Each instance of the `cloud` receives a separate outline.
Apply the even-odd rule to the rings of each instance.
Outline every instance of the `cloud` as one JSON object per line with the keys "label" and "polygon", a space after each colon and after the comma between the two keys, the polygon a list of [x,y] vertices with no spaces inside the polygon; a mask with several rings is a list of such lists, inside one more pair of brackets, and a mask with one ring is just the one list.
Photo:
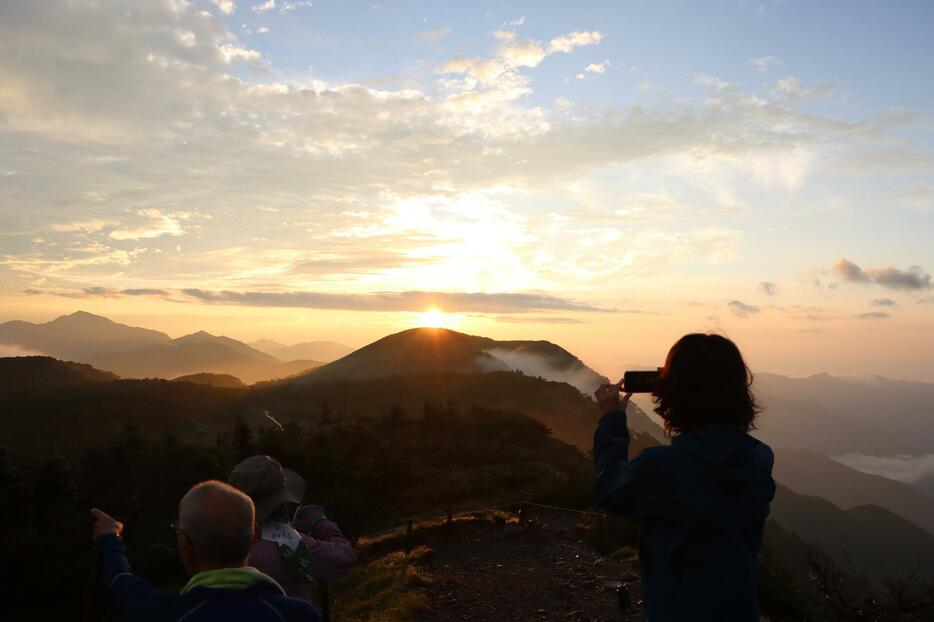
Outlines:
{"label": "cloud", "polygon": [[925,186],[921,185],[911,187],[894,194],[893,198],[903,204],[921,213],[926,213],[934,211],[934,186]]}
{"label": "cloud", "polygon": [[779,67],[783,65],[780,59],[774,56],[767,56],[755,58],[750,58],[746,63],[758,72],[763,74],[773,67]]}
{"label": "cloud", "polygon": [[218,48],[226,63],[242,62],[251,63],[262,60],[262,54],[257,50],[246,48],[236,44],[223,44]]}
{"label": "cloud", "polygon": [[588,74],[604,74],[611,63],[607,59],[601,63],[592,63],[586,66],[584,72],[576,74],[576,78],[582,80],[586,78]]}
{"label": "cloud", "polygon": [[258,13],[262,13],[270,11],[275,9],[277,5],[276,0],[267,0],[260,4],[250,6],[252,11]]}
{"label": "cloud", "polygon": [[867,312],[859,314],[855,316],[857,319],[870,320],[886,319],[890,317],[890,314],[886,312],[877,311],[873,312]]}
{"label": "cloud", "polygon": [[517,370],[528,376],[539,377],[556,382],[563,382],[573,386],[586,395],[592,395],[601,382],[601,378],[588,368],[571,365],[567,366],[558,366],[546,357],[524,351],[511,349],[494,348],[485,352],[488,356],[477,359],[478,365],[490,371],[500,371],[503,365],[512,370]]}
{"label": "cloud", "polygon": [[585,67],[585,72],[590,73],[596,73],[600,74],[605,73],[610,64],[610,60],[606,60],[601,63],[591,63]]}
{"label": "cloud", "polygon": [[826,98],[833,94],[835,89],[835,85],[831,83],[822,83],[810,88],[803,86],[799,79],[793,76],[777,80],[773,87],[773,93],[785,98],[801,100],[813,100]]}
{"label": "cloud", "polygon": [[117,298],[125,296],[134,297],[159,297],[168,298],[173,293],[167,290],[155,288],[110,288],[98,286],[94,286],[76,290],[29,288],[22,292],[28,295],[35,296],[44,295],[76,299],[99,298]]}
{"label": "cloud", "polygon": [[311,7],[313,3],[311,0],[287,0],[282,3],[280,10],[281,13],[286,13],[293,10],[304,7]]}
{"label": "cloud", "polygon": [[604,35],[596,31],[576,31],[565,35],[557,36],[552,39],[549,44],[548,49],[550,53],[558,52],[567,53],[571,52],[574,48],[584,46],[595,45],[599,44]]}
{"label": "cloud", "polygon": [[859,471],[878,475],[909,484],[914,484],[926,479],[934,478],[934,453],[920,456],[900,455],[882,457],[859,454],[846,454],[838,456],[833,456],[833,459]]}
{"label": "cloud", "polygon": [[845,280],[851,282],[868,282],[869,278],[858,265],[844,258],[840,258],[832,267],[832,271]]}
{"label": "cloud", "polygon": [[234,0],[211,0],[218,8],[222,13],[226,15],[230,15],[235,12],[236,6]]}
{"label": "cloud", "polygon": [[54,231],[61,232],[81,232],[83,233],[96,232],[108,227],[112,227],[119,224],[116,220],[95,219],[90,220],[74,221],[66,223],[54,223],[50,226]]}
{"label": "cloud", "polygon": [[290,307],[366,311],[422,311],[427,308],[437,307],[449,312],[512,313],[549,310],[560,310],[584,312],[610,312],[614,310],[547,295],[510,293],[492,294],[478,293],[422,292],[418,291],[353,294],[314,292],[258,292],[212,291],[190,288],[181,292],[196,300],[213,304],[234,304],[252,306]]}
{"label": "cloud", "polygon": [[[218,10],[203,14],[204,3],[47,1],[0,4],[0,171],[3,181],[3,243],[0,270],[27,284],[54,277],[62,288],[92,283],[111,288],[154,282],[214,291],[326,291],[352,274],[366,276],[367,287],[403,292],[424,283],[455,282],[466,291],[500,291],[601,292],[601,278],[641,275],[670,265],[685,281],[695,277],[681,267],[691,262],[724,263],[738,260],[745,244],[735,213],[760,208],[747,198],[759,190],[792,191],[823,165],[901,143],[890,122],[836,118],[823,111],[796,111],[794,100],[711,80],[710,91],[695,97],[664,97],[640,106],[578,102],[559,110],[537,95],[532,63],[547,64],[550,55],[599,41],[595,34],[548,32],[537,41],[516,35],[488,41],[491,49],[445,63],[451,71],[360,84],[287,71],[239,39]],[[609,234],[627,242],[607,253],[591,245]],[[216,219],[203,229],[179,214],[196,211]],[[83,196],[106,189],[106,202],[90,204]],[[667,193],[659,202],[643,196],[662,187]],[[885,157],[859,165],[863,171],[885,163]],[[239,12],[262,3],[238,2]],[[69,223],[98,223],[68,230]]]}
{"label": "cloud", "polygon": [[418,37],[426,41],[439,41],[443,39],[452,32],[452,28],[448,26],[441,26],[437,28],[420,32]]}
{"label": "cloud", "polygon": [[496,321],[502,323],[525,324],[584,324],[584,321],[576,318],[557,316],[526,316],[522,315],[510,316],[505,316],[502,315],[494,317]]}
{"label": "cloud", "polygon": [[521,26],[525,23],[525,16],[520,16],[520,17],[508,22],[501,23],[500,29],[513,28],[517,28]]}
{"label": "cloud", "polygon": [[873,283],[889,289],[914,291],[926,290],[932,287],[930,275],[924,272],[920,266],[912,266],[905,270],[901,270],[890,266],[886,267],[869,269],[864,270],[854,263],[842,257],[831,268],[832,272],[847,282],[856,283]]}
{"label": "cloud", "polygon": [[761,311],[758,306],[746,304],[738,300],[732,300],[727,305],[731,312],[741,318],[746,319],[751,315],[757,314]]}
{"label": "cloud", "polygon": [[109,237],[115,240],[135,240],[155,238],[166,235],[171,236],[182,236],[185,232],[180,221],[186,220],[191,217],[190,213],[184,212],[164,213],[157,209],[146,209],[138,211],[138,215],[142,216],[147,220],[139,226],[116,229],[110,232]]}
{"label": "cloud", "polygon": [[[156,288],[111,288],[96,286],[75,290],[64,290],[29,288],[23,292],[30,295],[49,295],[72,298],[135,296],[175,297],[177,303],[185,298],[205,303],[268,307],[283,307],[365,311],[423,311],[428,308],[437,307],[449,312],[513,314],[543,311],[570,311],[586,313],[617,313],[616,309],[599,307],[545,294],[429,292],[419,291],[383,292],[356,294],[299,291],[285,292],[214,291],[191,288],[176,291]],[[533,321],[542,322],[569,323],[577,321],[570,318],[556,318],[552,316],[540,316]]]}
{"label": "cloud", "polygon": [[769,281],[763,281],[758,284],[759,291],[769,296],[774,296],[778,294],[779,290],[778,286],[774,283]]}
{"label": "cloud", "polygon": [[6,344],[0,344],[0,357],[14,357],[37,356],[48,356],[47,354],[41,351],[33,349],[29,349],[14,345]]}
{"label": "cloud", "polygon": [[721,92],[733,87],[730,83],[722,80],[706,73],[699,73],[694,80],[695,84],[708,88],[716,92]]}
{"label": "cloud", "polygon": [[865,272],[873,282],[885,287],[900,290],[919,290],[931,288],[931,276],[923,272],[921,266],[912,266],[904,271],[891,267],[868,270]]}
{"label": "cloud", "polygon": [[894,300],[887,298],[877,298],[870,301],[870,306],[893,307],[898,306]]}

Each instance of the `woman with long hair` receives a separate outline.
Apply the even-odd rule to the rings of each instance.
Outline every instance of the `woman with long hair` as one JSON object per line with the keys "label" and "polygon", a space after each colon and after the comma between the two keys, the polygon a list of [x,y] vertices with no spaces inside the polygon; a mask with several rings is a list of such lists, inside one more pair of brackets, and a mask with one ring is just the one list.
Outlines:
{"label": "woman with long hair", "polygon": [[628,455],[630,437],[625,412],[631,393],[620,399],[621,385],[603,385],[595,393],[603,415],[595,435],[596,503],[622,517],[641,520],[639,554],[645,618],[651,622],[684,621],[759,621],[756,559],[775,486],[772,476],[773,454],[769,447],[749,435],[759,409],[751,389],[752,377],[736,345],[724,336],[708,334],[689,334],[681,338],[671,349],[653,394],[655,412],[663,418],[670,445],[647,448],[631,461]]}

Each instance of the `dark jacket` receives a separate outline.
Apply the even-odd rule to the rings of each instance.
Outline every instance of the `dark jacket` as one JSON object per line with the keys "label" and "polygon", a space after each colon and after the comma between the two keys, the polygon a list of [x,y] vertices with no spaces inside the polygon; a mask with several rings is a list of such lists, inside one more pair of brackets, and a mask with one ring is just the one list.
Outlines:
{"label": "dark jacket", "polygon": [[639,550],[645,618],[651,622],[684,621],[759,621],[756,575],[756,558],[775,485],[771,476],[773,457],[771,448],[734,427],[713,427],[677,435],[670,445],[646,448],[634,460],[628,460],[629,436],[625,412],[616,411],[602,417],[595,436],[596,502],[604,508],[623,517],[641,520]]}
{"label": "dark jacket", "polygon": [[97,538],[96,547],[100,582],[107,601],[120,622],[173,622],[183,619],[187,622],[221,621],[228,622],[320,622],[320,617],[309,603],[285,596],[281,588],[273,580],[258,580],[247,586],[237,589],[225,589],[213,587],[196,587],[177,595],[162,591],[132,573],[122,540],[111,534]]}

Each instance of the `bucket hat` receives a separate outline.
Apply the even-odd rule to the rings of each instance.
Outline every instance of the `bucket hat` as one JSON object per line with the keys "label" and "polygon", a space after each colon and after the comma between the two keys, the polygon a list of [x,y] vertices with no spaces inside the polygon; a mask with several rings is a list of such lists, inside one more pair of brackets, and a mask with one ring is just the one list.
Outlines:
{"label": "bucket hat", "polygon": [[244,460],[234,467],[228,478],[228,483],[250,496],[255,506],[256,521],[260,523],[267,519],[276,509],[286,503],[300,504],[304,496],[306,486],[302,477],[294,471],[282,467],[276,459],[266,455],[257,455]]}

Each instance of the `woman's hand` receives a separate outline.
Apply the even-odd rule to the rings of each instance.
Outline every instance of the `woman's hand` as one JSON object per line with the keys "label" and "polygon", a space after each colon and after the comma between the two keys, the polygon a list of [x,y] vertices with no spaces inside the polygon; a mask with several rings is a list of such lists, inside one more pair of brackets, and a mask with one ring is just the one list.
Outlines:
{"label": "woman's hand", "polygon": [[621,379],[620,382],[615,384],[602,384],[595,392],[595,397],[602,414],[620,410],[624,412],[632,394],[627,392],[621,400],[620,395],[623,381]]}

